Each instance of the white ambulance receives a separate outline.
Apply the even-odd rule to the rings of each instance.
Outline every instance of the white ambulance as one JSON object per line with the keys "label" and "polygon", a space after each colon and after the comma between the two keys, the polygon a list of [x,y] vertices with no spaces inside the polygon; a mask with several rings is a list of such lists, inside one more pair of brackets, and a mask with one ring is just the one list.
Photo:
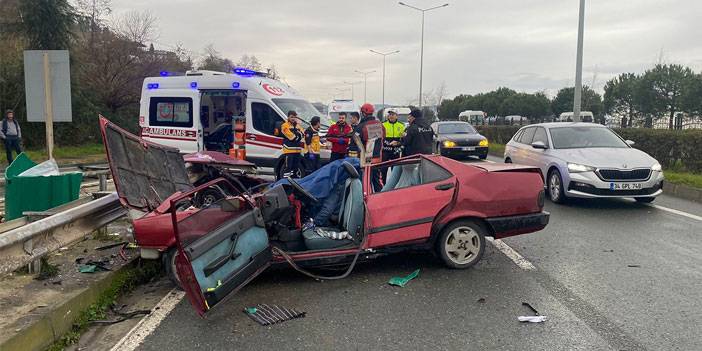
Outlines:
{"label": "white ambulance", "polygon": [[337,99],[332,101],[328,106],[328,116],[330,120],[336,122],[338,119],[339,113],[344,112],[347,116],[347,120],[351,117],[348,115],[352,112],[360,113],[359,105],[352,100],[341,100]]}
{"label": "white ambulance", "polygon": [[[279,134],[280,125],[285,121],[288,111],[294,110],[302,121],[302,127],[306,129],[312,117],[320,116],[322,126],[320,134],[324,136],[330,124],[328,117],[321,113],[287,84],[266,77],[263,73],[238,68],[232,73],[208,71],[187,71],[184,76],[162,71],[160,77],[145,78],[142,90],[139,123],[142,137],[146,140],[178,148],[183,154],[206,150],[213,150],[227,153],[232,146],[234,125],[239,121],[245,122],[245,146],[246,159],[260,167],[273,168],[278,173],[281,166],[283,137]],[[322,150],[321,160],[329,159],[329,150]]]}

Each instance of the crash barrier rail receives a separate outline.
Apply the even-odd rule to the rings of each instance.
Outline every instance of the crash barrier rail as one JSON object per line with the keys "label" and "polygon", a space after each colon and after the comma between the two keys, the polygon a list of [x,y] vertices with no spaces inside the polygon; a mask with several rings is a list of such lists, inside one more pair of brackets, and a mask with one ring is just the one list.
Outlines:
{"label": "crash barrier rail", "polygon": [[119,198],[116,193],[103,193],[94,193],[95,199],[83,198],[47,211],[32,213],[27,212],[28,216],[4,223],[0,227],[0,274],[5,274],[26,266],[34,266],[37,271],[39,259],[48,254],[81,239],[86,235],[106,225],[123,216],[127,213],[120,203]]}

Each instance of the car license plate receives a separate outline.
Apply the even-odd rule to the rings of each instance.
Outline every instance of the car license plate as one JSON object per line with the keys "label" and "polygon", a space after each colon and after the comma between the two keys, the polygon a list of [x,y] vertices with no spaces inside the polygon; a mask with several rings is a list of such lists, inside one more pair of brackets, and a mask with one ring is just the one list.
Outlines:
{"label": "car license plate", "polygon": [[462,147],[462,151],[474,151],[475,149],[475,147]]}
{"label": "car license plate", "polygon": [[611,184],[610,182],[610,190],[641,190],[642,188],[642,183],[616,183],[612,182]]}

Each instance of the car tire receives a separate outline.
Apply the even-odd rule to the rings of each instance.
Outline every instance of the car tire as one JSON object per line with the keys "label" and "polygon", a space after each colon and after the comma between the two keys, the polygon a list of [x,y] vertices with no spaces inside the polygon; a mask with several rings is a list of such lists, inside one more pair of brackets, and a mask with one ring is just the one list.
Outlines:
{"label": "car tire", "polygon": [[177,247],[172,247],[162,254],[162,263],[165,271],[169,279],[175,286],[178,290],[183,290],[181,283],[176,271],[175,259],[178,253]]}
{"label": "car tire", "polygon": [[636,197],[635,200],[636,202],[641,203],[652,203],[655,199],[655,197]]}
{"label": "car tire", "polygon": [[200,208],[204,208],[208,207],[217,202],[225,198],[225,195],[219,189],[212,187],[201,190],[197,193],[194,198],[194,203],[196,207]]}
{"label": "car tire", "polygon": [[507,157],[504,162],[507,163],[512,163],[512,162],[511,158]]}
{"label": "car tire", "polygon": [[468,220],[454,222],[443,229],[437,243],[437,250],[439,255],[448,268],[457,269],[465,269],[474,265],[479,262],[483,255],[485,250],[486,241],[485,237],[487,230],[481,224]]}
{"label": "car tire", "polygon": [[554,169],[549,172],[547,183],[548,193],[549,197],[552,202],[562,204],[567,200],[564,190],[562,178],[560,172],[556,169]]}

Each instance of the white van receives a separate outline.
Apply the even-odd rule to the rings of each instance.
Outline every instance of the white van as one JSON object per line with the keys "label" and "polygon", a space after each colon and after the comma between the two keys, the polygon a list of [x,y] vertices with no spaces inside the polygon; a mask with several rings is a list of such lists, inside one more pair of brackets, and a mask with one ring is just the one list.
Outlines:
{"label": "white van", "polygon": [[460,113],[457,120],[467,122],[474,126],[483,125],[486,123],[486,116],[487,114],[482,111],[475,111],[467,110]]}
{"label": "white van", "polygon": [[[284,122],[289,110],[295,110],[302,121],[303,128],[308,128],[311,117],[319,115],[322,125],[321,136],[325,135],[330,123],[327,116],[323,115],[305,99],[289,86],[279,81],[268,78],[262,73],[244,69],[234,69],[235,74],[209,71],[189,71],[179,76],[162,71],[160,77],[145,78],[142,90],[139,123],[142,137],[146,140],[178,148],[183,154],[207,150],[226,152],[231,148],[233,126],[226,126],[238,121],[245,122],[245,143],[246,159],[260,167],[272,167],[278,175],[281,164],[283,138],[279,134],[280,125]],[[322,159],[329,159],[329,150],[322,150]]]}
{"label": "white van", "polygon": [[580,114],[580,121],[574,121],[573,118],[573,112],[565,112],[561,113],[557,121],[562,122],[587,122],[591,123],[594,121],[594,117],[592,112],[586,111],[581,111]]}
{"label": "white van", "polygon": [[341,100],[337,99],[332,101],[328,106],[328,117],[330,121],[336,122],[338,119],[339,113],[344,112],[347,114],[347,121],[351,112],[355,112],[360,113],[359,105],[352,100]]}

